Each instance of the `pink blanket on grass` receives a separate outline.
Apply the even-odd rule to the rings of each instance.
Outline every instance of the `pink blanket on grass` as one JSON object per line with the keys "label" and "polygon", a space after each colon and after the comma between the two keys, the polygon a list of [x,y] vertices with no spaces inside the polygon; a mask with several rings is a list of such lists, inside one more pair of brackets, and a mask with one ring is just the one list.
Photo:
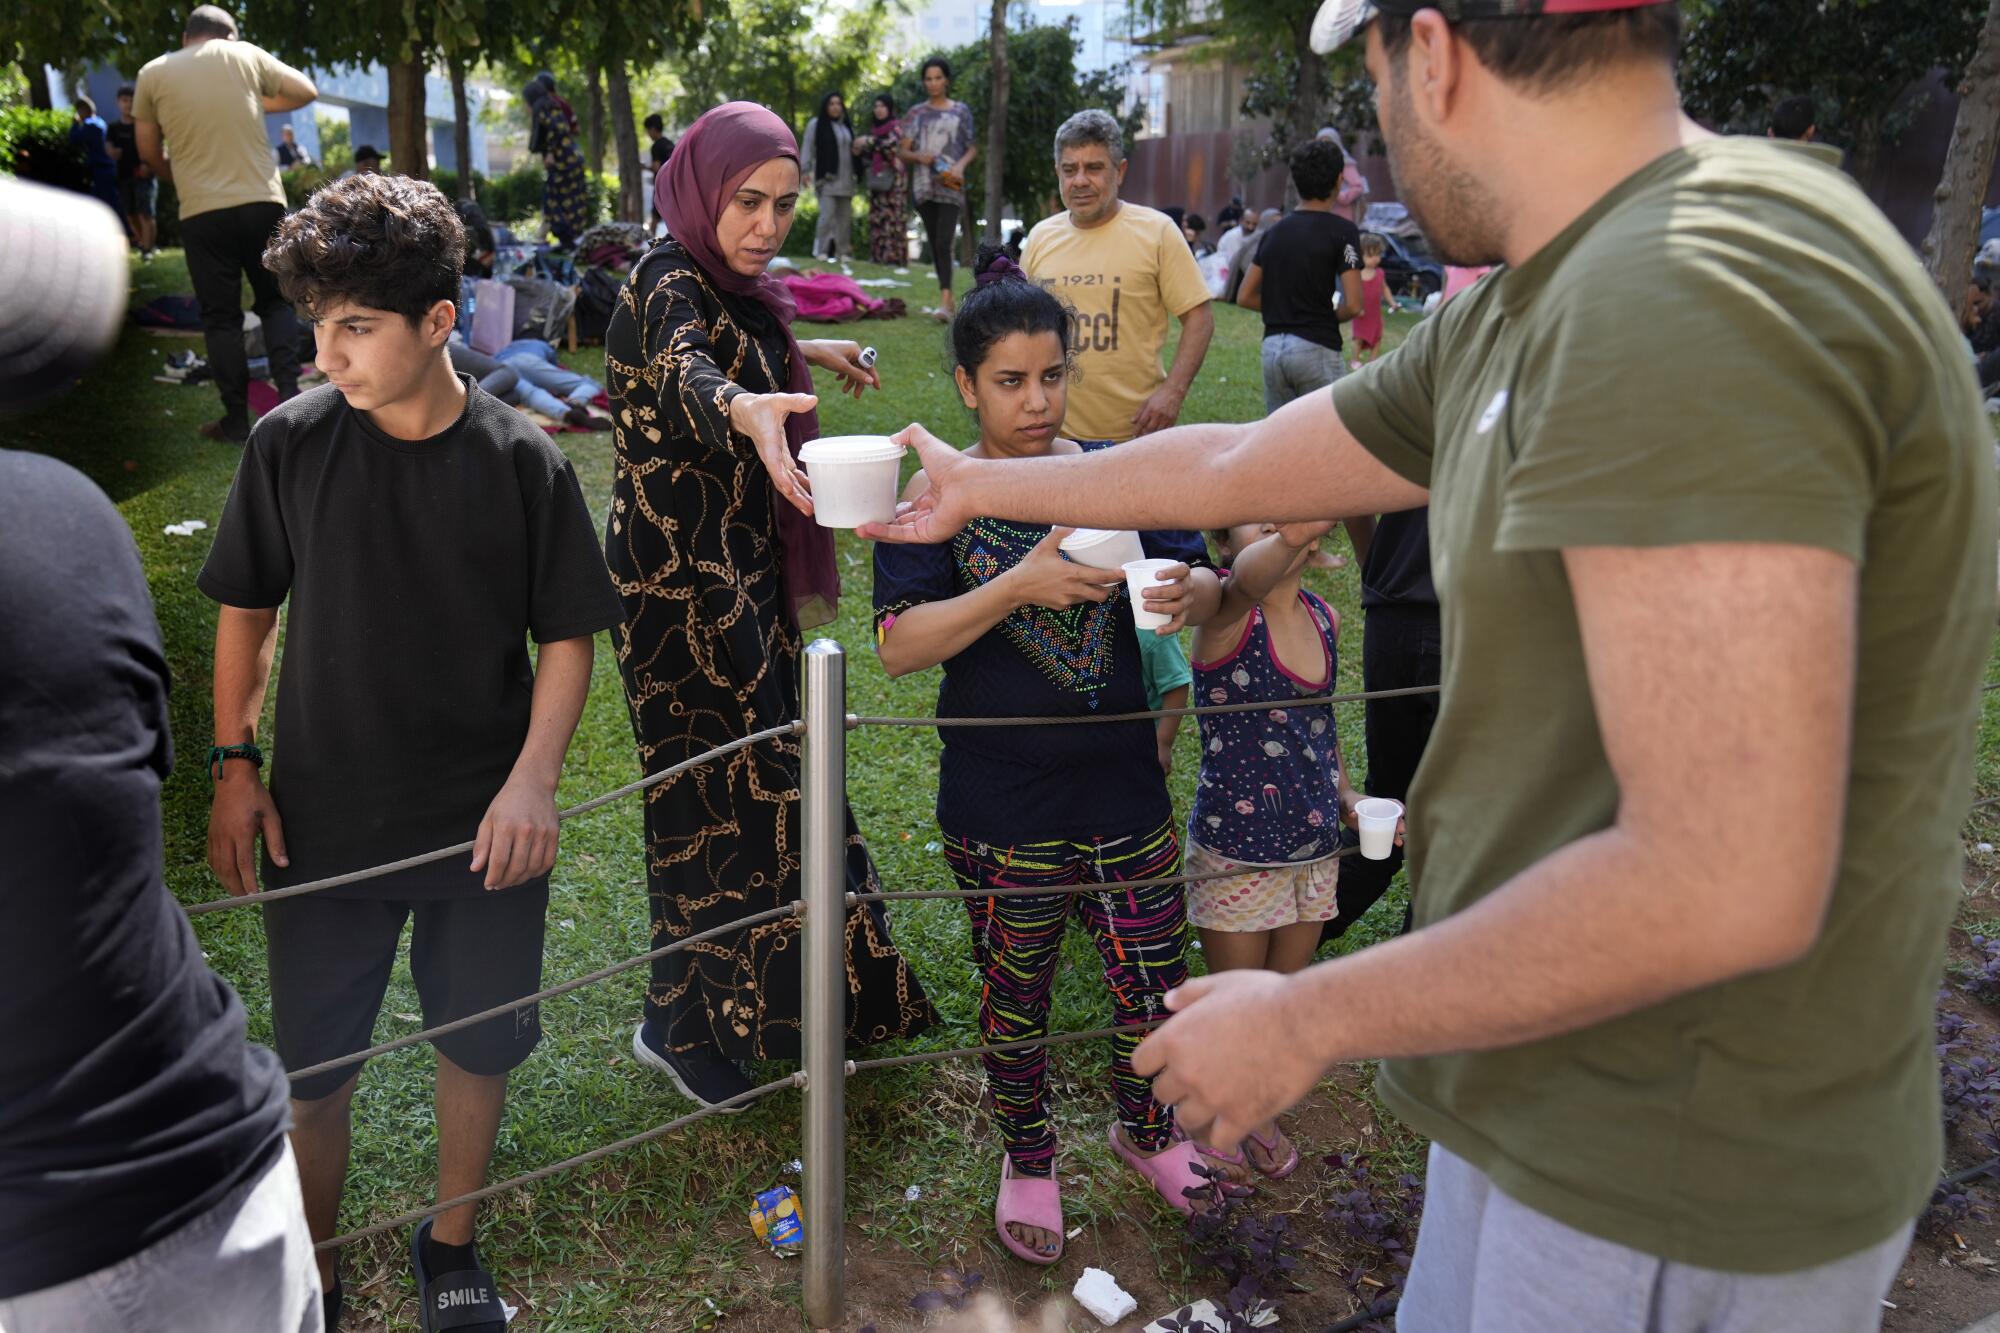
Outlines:
{"label": "pink blanket on grass", "polygon": [[841,322],[863,318],[883,307],[883,301],[871,297],[854,279],[831,271],[808,275],[787,275],[782,278],[797,302],[797,318],[811,322]]}

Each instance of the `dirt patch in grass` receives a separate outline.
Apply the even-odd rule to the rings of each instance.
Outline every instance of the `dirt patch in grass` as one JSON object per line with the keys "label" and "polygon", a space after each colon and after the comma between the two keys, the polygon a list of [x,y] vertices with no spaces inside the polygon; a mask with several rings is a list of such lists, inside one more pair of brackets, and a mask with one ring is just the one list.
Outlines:
{"label": "dirt patch in grass", "polygon": [[[1963,1186],[1971,1210],[1934,1228],[1922,1225],[1887,1299],[1895,1308],[1885,1311],[1884,1333],[1952,1333],[2000,1309],[2000,1187],[1991,1178]],[[1939,1011],[1962,1022],[1941,1058],[1952,1063],[1983,1057],[2000,1064],[2000,1012],[1994,1000],[1969,993],[1967,984],[1986,956],[1971,942],[1995,909],[1990,883],[1981,883],[1968,896],[1960,927],[1953,930]],[[1975,1136],[2000,1129],[2000,1123],[1969,1110],[1946,1141],[1946,1176],[1976,1167],[1997,1155]]]}

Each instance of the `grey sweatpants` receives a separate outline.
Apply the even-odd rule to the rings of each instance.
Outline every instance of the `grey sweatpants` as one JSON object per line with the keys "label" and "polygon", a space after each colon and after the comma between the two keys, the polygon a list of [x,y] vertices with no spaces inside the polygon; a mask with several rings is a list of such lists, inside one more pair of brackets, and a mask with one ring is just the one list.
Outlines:
{"label": "grey sweatpants", "polygon": [[270,1167],[223,1198],[215,1207],[133,1256],[71,1281],[0,1301],[0,1333],[127,1333],[141,1329],[173,1333],[219,1333],[224,1330],[264,1333],[321,1333],[323,1325],[319,1275],[303,1211],[297,1165],[288,1142]]}
{"label": "grey sweatpants", "polygon": [[1909,1247],[1913,1223],[1872,1247],[1811,1269],[1775,1274],[1736,1273],[1678,1264],[1583,1233],[1521,1204],[1497,1189],[1483,1172],[1435,1143],[1430,1149],[1424,1212],[1406,1291],[1396,1315],[1397,1333],[1878,1333],[1883,1298]]}
{"label": "grey sweatpants", "polygon": [[853,197],[822,194],[818,197],[820,210],[815,234],[814,256],[821,259],[832,247],[841,263],[851,259]]}

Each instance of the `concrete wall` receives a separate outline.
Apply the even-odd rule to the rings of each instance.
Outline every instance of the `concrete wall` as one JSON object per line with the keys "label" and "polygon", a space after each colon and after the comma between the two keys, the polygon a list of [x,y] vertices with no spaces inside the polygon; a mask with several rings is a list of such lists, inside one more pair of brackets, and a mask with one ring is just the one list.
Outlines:
{"label": "concrete wall", "polygon": [[[1156,209],[1177,204],[1212,221],[1233,195],[1240,195],[1247,205],[1263,208],[1285,206],[1290,172],[1282,163],[1267,167],[1247,184],[1231,179],[1229,169],[1234,133],[1217,131],[1138,140],[1128,147],[1129,168],[1121,197]],[[1358,161],[1370,184],[1369,199],[1375,203],[1397,199],[1385,157],[1371,155]],[[1206,236],[1211,243],[1221,234],[1212,228]]]}

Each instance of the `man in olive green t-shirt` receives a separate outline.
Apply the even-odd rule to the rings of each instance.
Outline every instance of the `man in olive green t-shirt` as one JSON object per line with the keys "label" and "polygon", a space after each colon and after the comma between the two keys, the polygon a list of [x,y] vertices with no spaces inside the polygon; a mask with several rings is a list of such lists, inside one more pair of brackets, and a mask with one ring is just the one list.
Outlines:
{"label": "man in olive green t-shirt", "polygon": [[1995,490],[1989,429],[1951,315],[1899,237],[1850,181],[1810,149],[1711,136],[1680,115],[1672,61],[1680,28],[1673,4],[1566,0],[1560,17],[1518,0],[1458,0],[1455,21],[1407,0],[1328,0],[1322,42],[1367,19],[1367,62],[1402,196],[1448,263],[1504,265],[1367,370],[1250,426],[1187,426],[1081,458],[968,461],[914,426],[930,488],[881,538],[939,541],[972,514],[1103,528],[1212,527],[1254,519],[1294,521],[1300,543],[1340,516],[1430,505],[1433,561],[1444,621],[1443,708],[1410,797],[1408,838],[1419,930],[1291,977],[1236,971],[1191,982],[1136,1059],[1191,1134],[1227,1146],[1309,1093],[1332,1063],[1379,1057],[1389,1108],[1434,1141],[1423,1225],[1397,1327],[1404,1333],[1864,1333],[1879,1326],[1881,1299],[1940,1171],[1941,1140],[1931,1009],[1959,884],[1978,692],[1994,621]]}
{"label": "man in olive green t-shirt", "polygon": [[223,417],[198,429],[208,439],[242,444],[248,436],[248,358],[243,344],[241,287],[247,277],[263,328],[271,378],[281,400],[297,394],[298,334],[294,313],[260,259],[284,212],[286,201],[263,115],[303,108],[318,96],[311,79],[238,36],[234,18],[215,5],[201,5],[189,13],[181,49],[148,61],[136,78],[133,111],[137,149],[145,163],[176,188],[187,267],[202,316],[206,353],[222,401]]}

